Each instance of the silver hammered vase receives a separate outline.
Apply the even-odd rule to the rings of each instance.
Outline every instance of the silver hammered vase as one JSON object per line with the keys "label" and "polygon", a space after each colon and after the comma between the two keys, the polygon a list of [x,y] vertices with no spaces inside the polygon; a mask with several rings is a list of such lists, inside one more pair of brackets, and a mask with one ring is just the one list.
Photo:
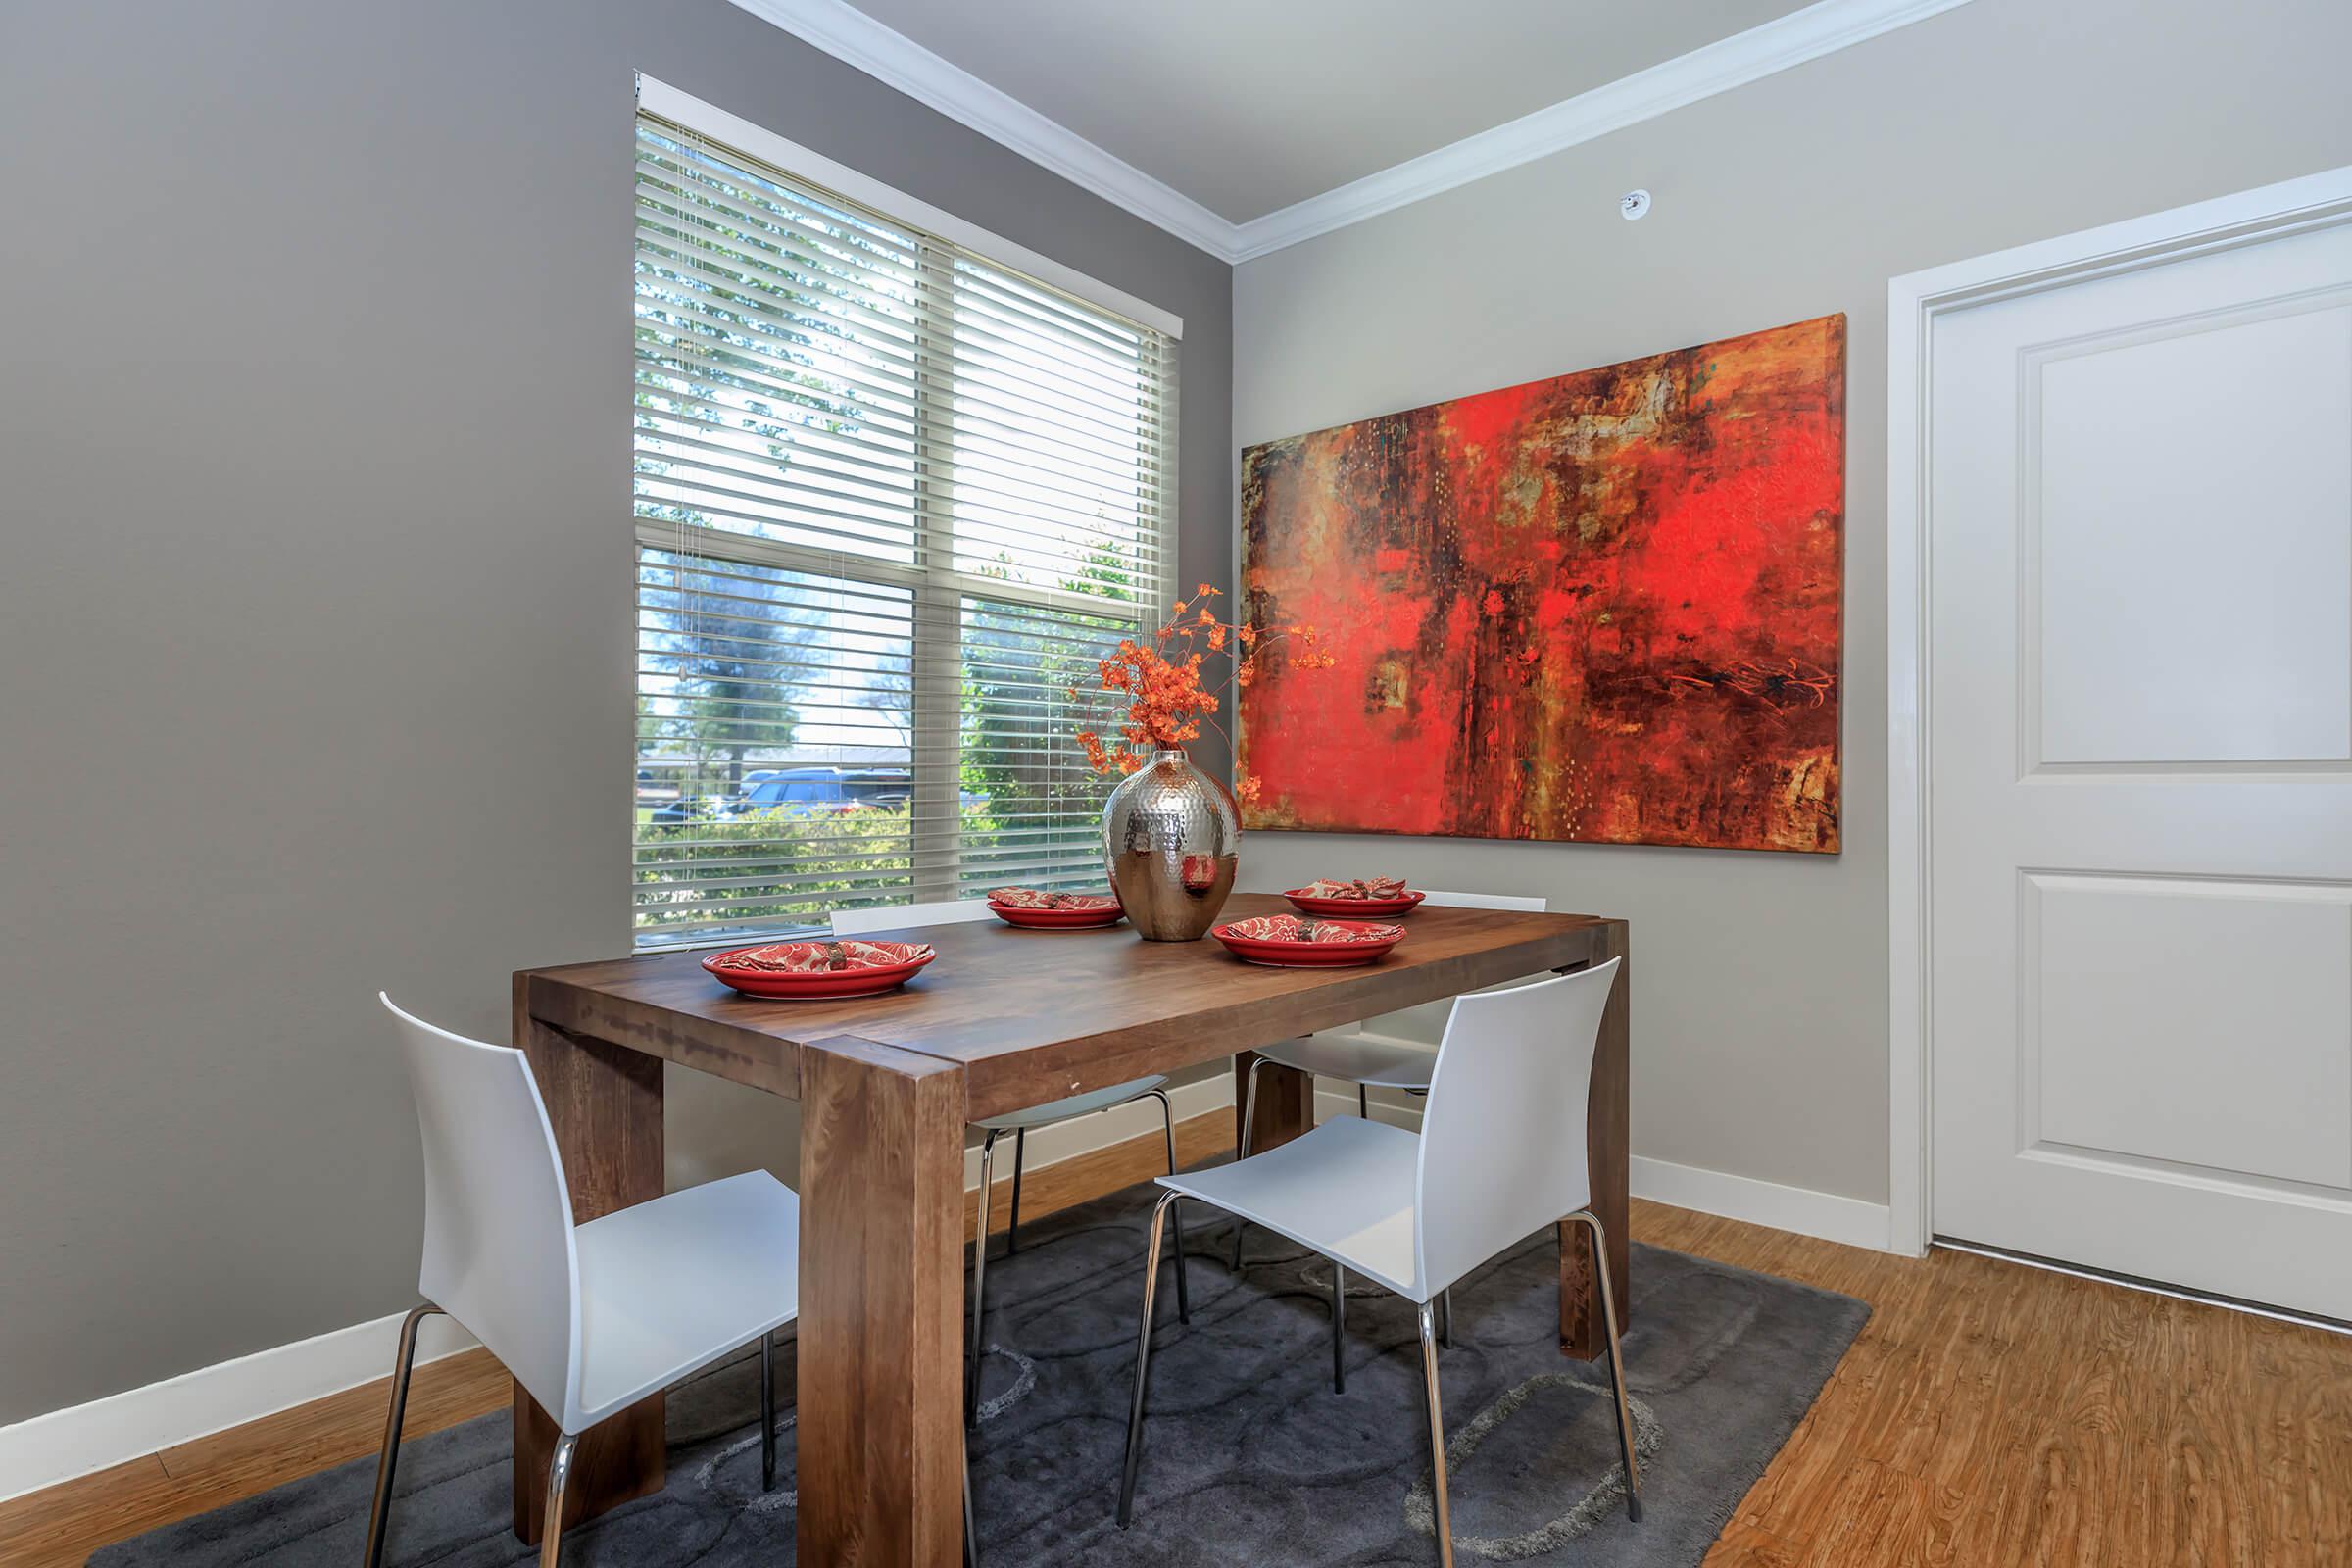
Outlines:
{"label": "silver hammered vase", "polygon": [[1236,878],[1241,828],[1235,804],[1225,787],[1193,765],[1183,750],[1162,750],[1113,789],[1102,815],[1103,848],[1110,884],[1137,935],[1151,941],[1191,941],[1203,937],[1227,901]]}

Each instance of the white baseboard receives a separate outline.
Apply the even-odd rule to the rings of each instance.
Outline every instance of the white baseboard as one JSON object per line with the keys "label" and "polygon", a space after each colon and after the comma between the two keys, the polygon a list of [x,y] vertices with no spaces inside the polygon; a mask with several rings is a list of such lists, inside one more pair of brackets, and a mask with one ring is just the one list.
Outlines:
{"label": "white baseboard", "polygon": [[[1147,1134],[1158,1135],[1164,1124],[1157,1100],[1147,1098],[1106,1111],[1032,1130],[1026,1137],[1023,1157],[1024,1169],[1030,1172]],[[1174,1116],[1179,1122],[1234,1104],[1233,1075],[1222,1071],[1212,1078],[1167,1089]],[[966,1150],[965,1191],[977,1191],[980,1172],[979,1150]],[[1000,1143],[995,1180],[1001,1186],[1010,1181],[1009,1152]]]}
{"label": "white baseboard", "polygon": [[1879,1251],[1889,1250],[1890,1210],[1886,1204],[1722,1172],[1636,1156],[1631,1159],[1632,1195],[1658,1202]]}
{"label": "white baseboard", "polygon": [[[1891,1217],[1889,1205],[1637,1155],[1631,1158],[1630,1183],[1633,1196],[1676,1206],[1852,1246],[1890,1250]],[[1420,1122],[1419,1100],[1399,1093],[1375,1090],[1369,1098],[1373,1118],[1417,1130]],[[1353,1086],[1318,1079],[1316,1097],[1318,1118],[1357,1112]],[[1386,1043],[1396,1043],[1394,1037],[1374,1036]]]}
{"label": "white baseboard", "polygon": [[[248,1355],[0,1428],[0,1501],[243,1424],[389,1375],[404,1314],[395,1314]],[[458,1353],[477,1343],[444,1316],[428,1319],[420,1334],[417,1358],[420,1363]]]}
{"label": "white baseboard", "polygon": [[[1420,1100],[1398,1091],[1371,1090],[1367,1097],[1372,1118],[1418,1132],[1421,1120]],[[1315,1093],[1316,1118],[1318,1122],[1336,1115],[1353,1116],[1359,1112],[1356,1090],[1353,1085],[1318,1078]]]}
{"label": "white baseboard", "polygon": [[[0,1501],[211,1435],[385,1376],[391,1368],[403,1314],[392,1314],[0,1428]],[[1161,1131],[1158,1102],[1148,1099],[1110,1111],[1037,1130],[1028,1137],[1024,1164],[1031,1172],[1134,1137]],[[1234,1101],[1230,1073],[1168,1091],[1178,1120],[1229,1107]],[[460,1352],[477,1343],[444,1316],[427,1320],[419,1341],[419,1364]],[[967,1151],[966,1188],[978,1186],[978,1151]],[[1009,1162],[1003,1162],[999,1180],[1009,1178]]]}

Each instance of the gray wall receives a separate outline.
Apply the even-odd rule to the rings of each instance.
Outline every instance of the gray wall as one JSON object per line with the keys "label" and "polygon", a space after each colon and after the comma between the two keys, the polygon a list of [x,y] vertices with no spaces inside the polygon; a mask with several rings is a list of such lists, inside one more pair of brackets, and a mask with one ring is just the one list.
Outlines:
{"label": "gray wall", "polygon": [[[401,1309],[414,1299],[420,1180],[410,1096],[372,996],[380,986],[450,1026],[504,1039],[510,970],[625,951],[632,734],[628,440],[632,69],[646,72],[1184,317],[1183,570],[1217,575],[1228,556],[1230,269],[717,0],[425,0],[41,5],[0,0],[0,285],[8,366],[0,390],[0,1424]],[[680,1087],[671,1140],[691,1172],[790,1156],[780,1117]]]}
{"label": "gray wall", "polygon": [[[2194,0],[1978,0],[1954,12],[1558,155],[1244,266],[1236,272],[1236,446],[1841,310],[1850,317],[1844,855],[1838,859],[1688,850],[1255,835],[1245,853],[1250,885],[1281,888],[1305,875],[1396,870],[1428,885],[1543,893],[1558,906],[1629,916],[1634,934],[1634,1145],[1637,1154],[1880,1201],[1886,1196],[1886,282],[1905,271],[2352,162],[2352,115],[2342,70],[2352,51],[2352,9],[2338,0],[2270,0],[2225,7]],[[1656,208],[1639,224],[1618,218],[1614,199],[1637,185],[1653,190]]]}

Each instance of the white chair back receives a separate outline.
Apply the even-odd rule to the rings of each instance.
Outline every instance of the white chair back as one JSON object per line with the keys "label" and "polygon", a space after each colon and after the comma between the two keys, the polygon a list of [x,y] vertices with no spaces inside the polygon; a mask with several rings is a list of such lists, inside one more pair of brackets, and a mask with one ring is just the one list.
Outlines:
{"label": "white chair back", "polygon": [[549,1413],[567,1424],[578,1409],[580,1323],[578,1264],[566,1180],[545,1106],[522,1052],[464,1038],[414,1017],[378,994],[397,1022],[417,1106],[425,1176],[425,1227],[419,1287],[423,1297],[476,1336]]}
{"label": "white chair back", "polygon": [[[1432,1045],[1443,1036],[1454,999],[1445,998],[1400,1009],[1334,1032],[1343,1037],[1351,1032],[1370,1032]],[[1544,898],[1428,890],[1423,906],[1451,906],[1544,912],[1547,906]],[[1506,983],[1514,987],[1524,982],[1515,981]]]}
{"label": "white chair back", "polygon": [[835,936],[864,935],[871,932],[993,919],[986,899],[916,904],[833,910],[829,919]]}
{"label": "white chair back", "polygon": [[1440,1290],[1529,1234],[1589,1205],[1587,1109],[1599,1025],[1621,960],[1612,959],[1594,968],[1506,990],[1463,996],[1456,1001],[1436,1063],[1423,1118],[1417,1176],[1416,1242],[1421,1281]]}
{"label": "white chair back", "polygon": [[1426,906],[1466,907],[1542,912],[1548,906],[1544,897],[1536,897],[1429,890],[1423,902]]}

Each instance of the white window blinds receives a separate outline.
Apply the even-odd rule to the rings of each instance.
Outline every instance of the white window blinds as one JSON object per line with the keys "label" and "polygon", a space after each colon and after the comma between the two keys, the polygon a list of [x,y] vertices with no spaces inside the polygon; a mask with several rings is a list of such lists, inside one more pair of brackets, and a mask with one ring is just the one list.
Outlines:
{"label": "white window blinds", "polygon": [[1097,660],[1152,625],[1168,596],[1176,343],[1151,329],[643,113],[636,134],[635,476],[638,644],[634,912],[639,947],[702,943],[821,925],[832,907],[974,897],[997,885],[1100,886],[1098,820],[1107,783],[1090,775],[1070,732],[1117,725],[1095,680]]}

